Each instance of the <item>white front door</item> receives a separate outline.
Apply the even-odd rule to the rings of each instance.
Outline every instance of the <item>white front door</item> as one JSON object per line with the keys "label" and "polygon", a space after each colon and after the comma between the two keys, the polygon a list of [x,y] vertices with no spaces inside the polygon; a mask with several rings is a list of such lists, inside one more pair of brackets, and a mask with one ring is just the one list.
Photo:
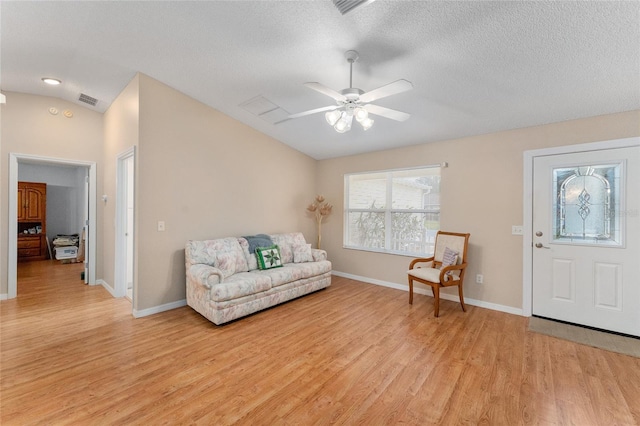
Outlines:
{"label": "white front door", "polygon": [[535,157],[533,168],[533,257],[532,261],[533,315],[634,335],[640,337],[640,146]]}

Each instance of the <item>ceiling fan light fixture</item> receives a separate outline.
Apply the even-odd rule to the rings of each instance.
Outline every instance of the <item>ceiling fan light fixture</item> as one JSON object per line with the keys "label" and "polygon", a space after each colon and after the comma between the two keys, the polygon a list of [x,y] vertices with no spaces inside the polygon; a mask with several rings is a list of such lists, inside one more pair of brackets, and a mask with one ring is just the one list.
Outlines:
{"label": "ceiling fan light fixture", "polygon": [[354,112],[355,113],[355,117],[358,122],[362,122],[362,121],[367,119],[368,117],[368,111],[365,109],[361,107],[357,107]]}
{"label": "ceiling fan light fixture", "polygon": [[343,111],[341,115],[341,117],[336,123],[333,128],[339,133],[344,133],[351,130],[351,126],[353,118],[353,115],[349,114],[345,111]]}
{"label": "ceiling fan light fixture", "polygon": [[330,111],[325,114],[325,117],[329,125],[334,126],[336,125],[341,116],[341,112],[338,110],[332,110],[334,111]]}
{"label": "ceiling fan light fixture", "polygon": [[365,131],[369,129],[373,126],[374,122],[375,121],[367,117],[366,119],[360,120],[359,121],[359,122]]}

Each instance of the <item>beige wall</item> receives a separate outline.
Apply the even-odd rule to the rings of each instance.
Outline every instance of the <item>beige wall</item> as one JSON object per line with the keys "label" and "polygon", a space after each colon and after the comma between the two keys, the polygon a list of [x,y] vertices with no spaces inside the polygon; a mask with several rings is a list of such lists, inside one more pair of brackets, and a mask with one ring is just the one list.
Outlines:
{"label": "beige wall", "polygon": [[102,278],[107,286],[113,290],[115,285],[115,245],[116,189],[117,158],[121,153],[138,144],[139,112],[139,78],[137,74],[111,105],[104,115],[104,144],[103,148],[104,166],[103,174],[104,178],[103,192],[108,198],[106,203],[99,200],[99,210],[103,211],[104,223],[104,237],[102,241],[103,252],[104,272]]}
{"label": "beige wall", "polygon": [[[102,114],[90,110],[81,106],[59,99],[12,92],[6,92],[7,103],[1,106],[0,157],[2,164],[0,171],[0,198],[2,209],[0,228],[0,250],[1,255],[0,293],[7,294],[7,289],[8,204],[9,184],[8,179],[8,161],[10,153],[35,155],[45,157],[96,162],[98,175],[98,194],[102,191],[102,178],[101,174],[103,134]],[[102,213],[97,211],[97,240],[98,240],[96,273],[99,278],[102,273],[102,250],[100,244],[102,237]],[[65,118],[61,112],[68,109],[74,112],[73,118]],[[50,115],[49,107],[56,107],[59,111],[59,115]]]}
{"label": "beige wall", "polygon": [[[523,152],[527,150],[640,136],[640,110],[617,114],[590,118],[491,134],[322,161],[318,162],[318,192],[323,193],[335,207],[334,213],[323,226],[323,248],[327,249],[336,271],[406,286],[409,257],[343,249],[342,244],[344,197],[343,174],[348,173],[427,165],[448,162],[450,166],[442,170],[441,229],[446,230],[471,233],[469,259],[470,265],[465,282],[465,297],[515,308],[522,308],[522,236],[511,236],[511,226],[523,224]],[[484,274],[484,284],[476,285],[474,276],[479,273]]]}
{"label": "beige wall", "polygon": [[[342,249],[343,174],[347,173],[434,164],[446,161],[450,164],[442,173],[442,229],[471,232],[470,270],[464,293],[470,298],[520,309],[522,297],[522,237],[511,235],[511,225],[522,224],[523,151],[533,149],[630,137],[640,135],[640,111],[629,112],[347,157],[318,162],[146,76],[137,75],[104,115],[59,99],[10,92],[1,110],[0,224],[3,237],[8,232],[8,156],[9,152],[96,162],[98,166],[98,195],[107,194],[108,203],[98,202],[97,277],[114,286],[116,155],[137,144],[136,203],[137,300],[134,309],[142,310],[184,299],[184,244],[186,240],[301,230],[309,242],[315,241],[315,225],[303,210],[316,193],[323,193],[334,206],[334,213],[323,223],[323,248],[327,249],[336,271],[404,285],[409,257]],[[0,245],[1,276],[0,293],[7,294],[7,238],[2,238]],[[73,119],[47,112],[50,106],[74,111]],[[485,284],[478,286],[472,281],[478,272],[485,275]],[[166,221],[166,232],[156,231],[158,220]]]}
{"label": "beige wall", "polygon": [[[137,311],[185,299],[184,247],[186,240],[296,231],[302,231],[309,242],[314,240],[314,222],[305,215],[305,208],[315,195],[316,161],[261,133],[144,75],[139,75],[140,116],[136,206],[138,218],[138,260]],[[156,223],[161,220],[166,222],[166,232],[158,232]]]}
{"label": "beige wall", "polygon": [[[97,277],[113,288],[115,264],[115,220],[117,156],[132,146],[137,146],[136,179],[136,297],[134,309],[142,310],[185,299],[184,245],[187,240],[252,234],[302,231],[310,242],[315,240],[314,222],[305,214],[305,208],[315,195],[316,161],[259,132],[140,73],[129,83],[104,115],[58,99],[8,92],[8,103],[2,106],[2,216],[2,236],[7,234],[8,176],[7,159],[10,152],[98,162],[98,260]],[[2,257],[2,285],[0,293],[7,294],[7,240],[3,239],[0,246]],[[74,119],[49,115],[49,106],[74,110]],[[157,232],[157,220],[166,221],[167,232]],[[100,201],[102,193],[108,196],[107,203]]]}

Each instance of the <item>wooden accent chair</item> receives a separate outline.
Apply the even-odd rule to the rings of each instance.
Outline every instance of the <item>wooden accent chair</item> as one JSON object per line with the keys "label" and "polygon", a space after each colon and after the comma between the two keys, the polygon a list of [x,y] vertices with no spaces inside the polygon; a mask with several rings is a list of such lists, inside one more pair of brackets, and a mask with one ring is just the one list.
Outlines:
{"label": "wooden accent chair", "polygon": [[[412,261],[408,272],[409,292],[409,303],[413,304],[413,280],[431,286],[435,300],[434,316],[439,317],[439,293],[441,287],[458,286],[462,310],[466,312],[463,295],[463,283],[467,260],[469,233],[457,233],[438,231],[435,242],[434,256],[427,258],[417,258]],[[457,252],[457,257],[454,261],[451,252]],[[422,263],[427,263],[421,266],[415,266]],[[455,263],[446,266],[453,261]]]}

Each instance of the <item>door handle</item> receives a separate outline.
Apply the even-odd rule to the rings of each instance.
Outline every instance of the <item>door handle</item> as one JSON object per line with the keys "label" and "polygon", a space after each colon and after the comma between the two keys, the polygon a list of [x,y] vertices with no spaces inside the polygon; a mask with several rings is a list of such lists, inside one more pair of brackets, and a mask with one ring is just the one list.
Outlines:
{"label": "door handle", "polygon": [[536,242],[535,247],[538,248],[550,249],[550,247],[543,246],[543,244],[541,243],[537,243]]}

